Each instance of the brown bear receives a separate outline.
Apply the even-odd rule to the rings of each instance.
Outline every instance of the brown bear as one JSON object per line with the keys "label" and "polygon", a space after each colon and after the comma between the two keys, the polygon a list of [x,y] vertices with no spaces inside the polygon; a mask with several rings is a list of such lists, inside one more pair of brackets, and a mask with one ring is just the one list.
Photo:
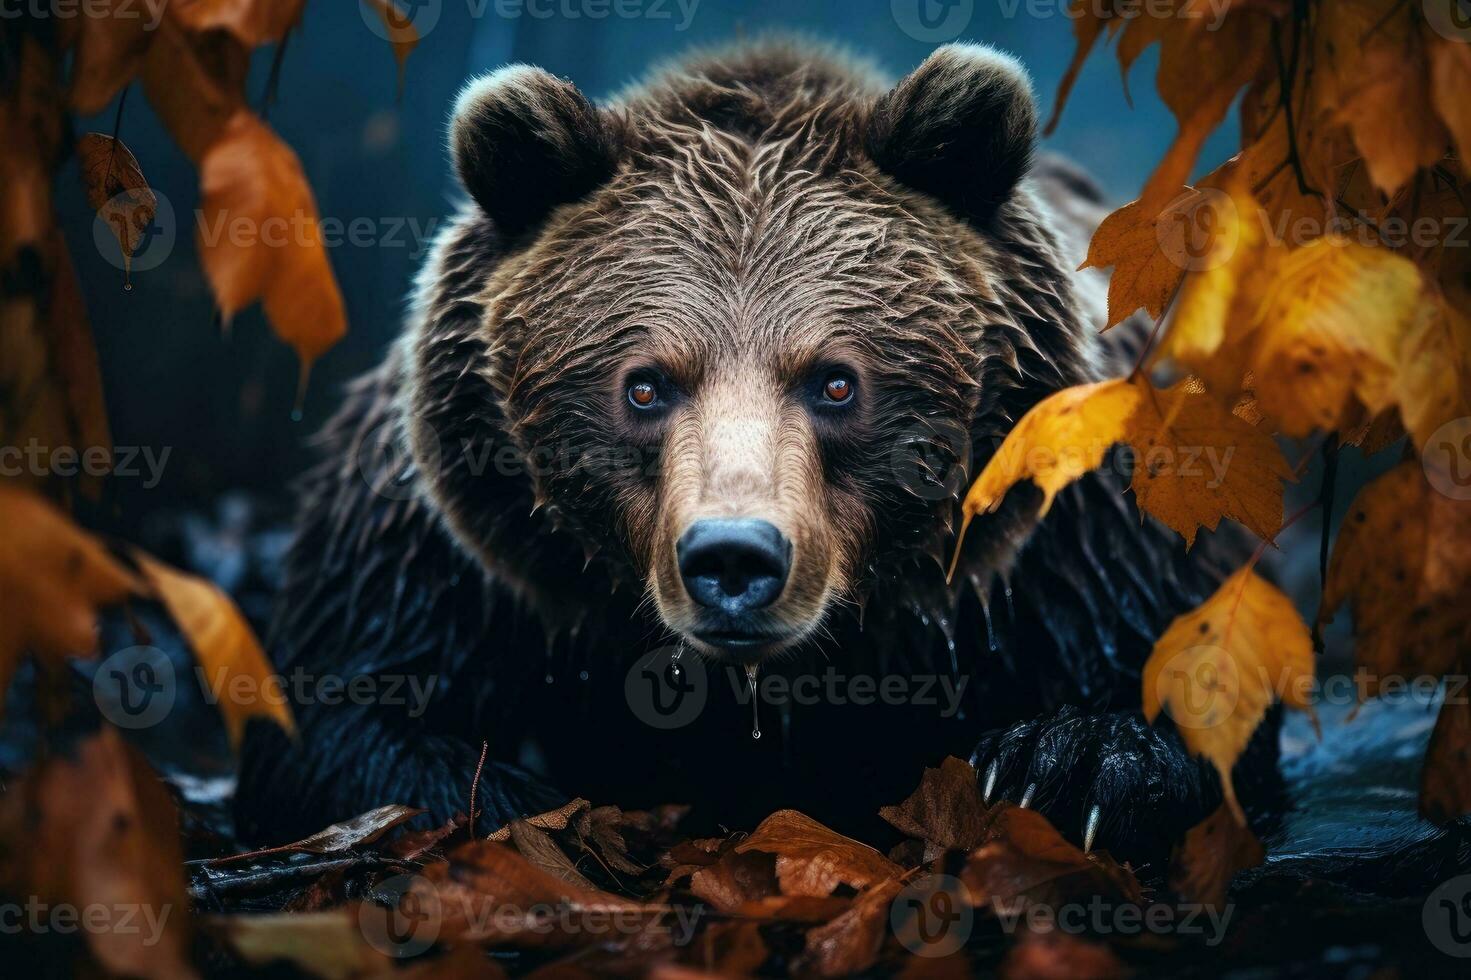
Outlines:
{"label": "brown bear", "polygon": [[[1101,278],[1072,273],[1102,206],[1088,179],[1058,161],[1034,158],[1036,108],[1017,62],[982,45],[945,45],[893,88],[848,57],[781,41],[692,58],[603,106],[538,68],[512,65],[467,86],[453,113],[454,165],[472,201],[440,239],[419,281],[409,328],[380,368],[356,384],[325,436],[326,462],[309,477],[271,646],[281,670],[299,674],[296,742],[262,727],[247,742],[237,806],[242,836],[283,842],[386,802],[424,806],[438,822],[467,806],[482,746],[489,748],[476,799],[482,828],[580,796],[627,806],[692,803],[691,821],[739,827],[786,806],[875,840],[878,807],[904,798],[926,765],[956,753],[975,763],[986,796],[1041,808],[1066,834],[1149,860],[1220,801],[1217,778],[1188,754],[1166,718],[1150,727],[1140,715],[1140,667],[1165,624],[1214,590],[1231,548],[1207,541],[1192,551],[1136,511],[1116,466],[1075,483],[1039,522],[1039,493],[1025,483],[969,531],[952,584],[945,577],[966,485],[1025,411],[1049,393],[1120,370],[1121,355],[1098,338]],[[1274,717],[1239,764],[1235,783],[1248,806],[1269,811],[1278,791]]]}

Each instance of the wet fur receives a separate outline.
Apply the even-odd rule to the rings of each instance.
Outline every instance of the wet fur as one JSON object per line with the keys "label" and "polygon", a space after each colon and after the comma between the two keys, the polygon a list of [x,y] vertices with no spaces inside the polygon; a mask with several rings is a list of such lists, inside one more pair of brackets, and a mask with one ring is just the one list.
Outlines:
{"label": "wet fur", "polygon": [[[279,666],[315,674],[436,676],[435,704],[421,718],[387,705],[298,705],[299,742],[254,729],[246,749],[238,807],[242,834],[261,841],[285,841],[388,801],[429,807],[437,820],[465,807],[482,740],[492,756],[480,793],[486,826],[576,795],[628,805],[694,802],[696,820],[742,828],[779,806],[795,806],[850,832],[877,835],[876,808],[904,797],[924,766],[952,753],[998,764],[998,793],[1014,800],[1033,782],[1036,804],[1076,836],[1088,805],[1103,806],[1103,843],[1149,861],[1220,799],[1213,774],[1186,754],[1166,722],[1152,729],[1138,717],[1140,667],[1165,624],[1213,590],[1234,549],[1205,539],[1187,556],[1178,538],[1139,517],[1117,476],[1094,474],[1064,492],[1039,526],[1036,493],[1024,485],[970,531],[954,587],[943,579],[962,490],[1017,419],[1048,392],[1118,371],[1128,341],[1106,348],[1095,337],[1098,280],[1070,274],[1100,208],[1084,177],[1050,160],[1029,168],[1030,142],[1004,130],[1029,128],[1013,66],[999,61],[981,101],[956,96],[975,51],[938,56],[892,91],[850,61],[780,43],[694,60],[599,110],[547,75],[514,88],[532,102],[508,109],[491,99],[460,106],[499,139],[456,139],[455,154],[475,201],[441,240],[420,281],[411,328],[378,370],[358,382],[323,437],[325,463],[306,479],[299,530],[271,646]],[[723,350],[750,343],[807,357],[836,338],[854,349],[882,410],[822,450],[823,516],[842,555],[841,593],[809,641],[766,671],[967,676],[963,712],[944,719],[931,707],[822,704],[767,710],[760,741],[722,666],[712,666],[708,707],[693,725],[668,733],[642,725],[627,708],[623,677],[637,657],[671,638],[644,592],[660,529],[659,499],[641,473],[558,466],[538,475],[498,474],[484,463],[546,447],[593,459],[632,441],[609,411],[607,365],[654,351],[689,365],[691,387]],[[485,162],[517,139],[535,151],[576,144],[580,161],[541,185],[531,164],[514,200],[476,168],[524,166],[523,158]],[[913,106],[998,138],[967,151],[992,154],[994,172],[946,165],[943,138],[915,125]],[[1242,798],[1270,809],[1278,794],[1274,716],[1237,769]]]}

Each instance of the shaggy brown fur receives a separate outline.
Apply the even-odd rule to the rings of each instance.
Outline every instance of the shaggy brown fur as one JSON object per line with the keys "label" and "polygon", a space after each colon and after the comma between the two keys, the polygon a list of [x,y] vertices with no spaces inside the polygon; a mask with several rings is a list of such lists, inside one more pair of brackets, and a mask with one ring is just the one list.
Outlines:
{"label": "shaggy brown fur", "polygon": [[[1073,833],[1096,802],[1115,848],[1158,849],[1217,799],[1214,782],[1167,728],[1149,729],[1138,716],[1138,670],[1154,636],[1219,578],[1207,545],[1187,559],[1173,538],[1139,519],[1114,476],[1095,475],[1066,492],[1039,528],[1036,494],[1024,486],[970,532],[954,589],[942,577],[964,486],[1019,417],[1046,394],[1112,370],[1092,328],[1096,281],[1070,275],[1095,208],[1079,175],[1048,162],[1028,177],[1036,113],[1017,64],[980,46],[946,46],[892,90],[852,64],[800,45],[744,48],[677,66],[603,109],[536,68],[507,68],[468,88],[456,111],[452,146],[473,205],[441,241],[421,280],[412,327],[382,369],[361,383],[327,436],[329,461],[310,483],[274,648],[279,662],[321,672],[420,673],[440,679],[431,713],[411,720],[384,708],[299,706],[304,742],[289,752],[265,733],[252,739],[240,795],[244,832],[279,839],[387,801],[427,805],[440,817],[463,805],[481,738],[495,747],[487,802],[497,820],[559,798],[539,776],[574,794],[633,804],[687,799],[726,823],[794,805],[853,829],[915,781],[920,764],[969,749],[1013,799],[1034,784],[1033,800]],[[692,609],[674,566],[674,540],[696,517],[734,514],[768,518],[793,542],[792,577],[765,622],[788,635],[766,670],[960,675],[972,681],[960,716],[941,719],[913,704],[863,711],[850,704],[788,708],[772,737],[747,743],[729,694],[717,686],[700,721],[676,733],[650,731],[631,716],[620,686],[636,656],[674,638],[705,654],[719,654],[690,635]],[[841,417],[812,411],[802,392],[836,364],[856,377],[858,398]],[[647,370],[674,394],[655,422],[627,410],[626,385]],[[1270,731],[1238,779],[1247,797],[1272,782]]]}

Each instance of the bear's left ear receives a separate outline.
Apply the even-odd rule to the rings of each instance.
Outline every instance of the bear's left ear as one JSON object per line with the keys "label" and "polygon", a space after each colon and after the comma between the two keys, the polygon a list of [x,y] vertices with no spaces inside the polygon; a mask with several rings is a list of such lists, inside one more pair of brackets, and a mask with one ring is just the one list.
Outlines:
{"label": "bear's left ear", "polygon": [[465,188],[505,235],[516,236],[542,221],[554,207],[580,199],[613,178],[618,165],[619,143],[610,117],[591,103],[573,84],[529,65],[510,65],[465,86],[452,114],[450,141],[456,168]]}
{"label": "bear's left ear", "polygon": [[1037,113],[1027,74],[1018,61],[985,45],[957,43],[939,47],[929,58],[873,106],[865,134],[867,150],[877,166],[906,185],[936,197],[965,218],[984,224],[1009,197],[1029,168],[1036,139]]}

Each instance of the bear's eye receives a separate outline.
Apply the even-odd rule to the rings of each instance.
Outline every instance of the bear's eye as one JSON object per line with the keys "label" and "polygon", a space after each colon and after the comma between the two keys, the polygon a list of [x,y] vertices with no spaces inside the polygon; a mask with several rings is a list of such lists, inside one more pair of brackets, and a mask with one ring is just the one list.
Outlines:
{"label": "bear's eye", "polygon": [[853,379],[845,373],[835,372],[828,376],[823,387],[823,397],[830,404],[839,405],[844,404],[851,400],[853,396],[854,384]]}
{"label": "bear's eye", "polygon": [[649,409],[655,406],[659,399],[657,388],[649,381],[640,381],[629,385],[627,392],[629,402],[637,409]]}

